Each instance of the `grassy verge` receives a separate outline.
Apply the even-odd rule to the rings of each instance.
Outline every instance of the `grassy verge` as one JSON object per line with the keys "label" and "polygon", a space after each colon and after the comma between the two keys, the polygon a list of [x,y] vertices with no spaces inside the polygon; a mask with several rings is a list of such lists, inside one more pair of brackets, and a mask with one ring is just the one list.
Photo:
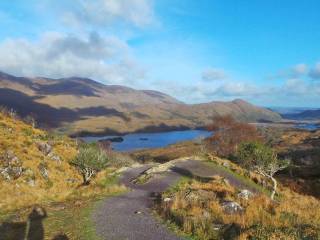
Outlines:
{"label": "grassy verge", "polygon": [[[320,236],[320,222],[319,207],[320,202],[314,198],[297,194],[285,188],[281,188],[280,197],[277,201],[273,201],[265,194],[266,190],[261,189],[261,187],[245,176],[235,172],[228,168],[212,162],[207,162],[208,167],[213,167],[218,170],[224,175],[231,176],[257,190],[257,194],[246,199],[238,195],[240,189],[232,185],[222,177],[216,176],[209,182],[200,182],[194,179],[183,179],[163,194],[157,205],[156,210],[166,224],[171,230],[188,239],[196,240],[223,239],[234,239],[245,240],[254,239],[268,240],[266,239],[318,240]],[[234,202],[240,206],[241,210],[231,210],[225,207],[227,202]]]}
{"label": "grassy verge", "polygon": [[99,189],[105,189],[95,195],[83,196],[81,193],[87,190],[92,191],[89,186],[75,192],[67,201],[59,203],[54,202],[50,203],[43,203],[40,207],[42,212],[45,212],[45,216],[36,218],[32,217],[34,206],[23,209],[18,212],[2,214],[0,220],[0,240],[24,239],[25,233],[29,232],[31,235],[30,239],[37,239],[62,240],[66,239],[71,240],[98,240],[100,239],[96,234],[95,226],[91,218],[91,214],[104,198],[113,196],[124,192],[126,189],[118,184],[119,179],[117,175],[107,176],[109,176],[99,180],[96,184]]}
{"label": "grassy verge", "polygon": [[234,178],[241,182],[245,185],[251,188],[257,190],[255,191],[269,195],[270,193],[271,192],[267,189],[258,184],[257,184],[249,178],[243,175],[237,173],[228,168],[210,161],[206,161],[205,164],[210,167],[217,169],[230,175]]}

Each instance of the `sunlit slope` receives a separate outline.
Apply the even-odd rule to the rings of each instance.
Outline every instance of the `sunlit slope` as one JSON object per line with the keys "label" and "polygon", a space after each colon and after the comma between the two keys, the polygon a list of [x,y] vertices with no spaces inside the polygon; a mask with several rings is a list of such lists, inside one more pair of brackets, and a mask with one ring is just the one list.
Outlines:
{"label": "sunlit slope", "polygon": [[41,126],[53,128],[69,133],[90,132],[115,132],[152,131],[173,129],[202,127],[211,121],[213,116],[229,114],[240,120],[249,121],[277,121],[281,119],[280,115],[269,110],[258,107],[241,100],[237,100],[230,102],[213,102],[202,104],[185,104],[164,93],[155,91],[137,90],[127,87],[111,85],[104,85],[89,79],[75,77],[63,79],[31,78],[16,77],[0,72],[0,104],[17,110],[20,115],[24,116],[32,114]]}

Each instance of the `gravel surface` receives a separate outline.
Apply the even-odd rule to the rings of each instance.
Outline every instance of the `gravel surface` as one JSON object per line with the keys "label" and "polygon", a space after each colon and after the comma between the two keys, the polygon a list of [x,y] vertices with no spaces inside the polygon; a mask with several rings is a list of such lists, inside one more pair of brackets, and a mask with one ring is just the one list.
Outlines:
{"label": "gravel surface", "polygon": [[153,216],[151,211],[152,203],[152,195],[156,192],[162,192],[171,185],[175,183],[181,176],[177,173],[173,172],[169,172],[160,177],[157,177],[153,179],[146,184],[140,185],[134,184],[130,182],[148,167],[141,167],[143,168],[132,169],[125,173],[121,181],[128,187],[132,189],[132,191],[116,197],[108,198],[101,203],[94,213],[93,217],[96,224],[98,235],[107,240],[176,240],[183,239],[171,232]]}
{"label": "gravel surface", "polygon": [[243,189],[247,187],[244,184],[230,174],[208,166],[200,161],[190,160],[176,163],[175,167],[170,171],[155,177],[146,184],[133,184],[131,181],[141,174],[141,173],[152,166],[149,165],[138,168],[131,169],[124,173],[121,182],[131,189],[131,191],[122,195],[105,199],[92,215],[97,228],[97,234],[107,240],[177,240],[182,238],[177,236],[169,230],[159,221],[152,215],[151,209],[153,202],[152,197],[155,193],[159,193],[165,191],[170,186],[176,183],[181,176],[187,176],[197,178],[204,180],[209,179],[214,175],[220,175],[228,179],[231,184]]}

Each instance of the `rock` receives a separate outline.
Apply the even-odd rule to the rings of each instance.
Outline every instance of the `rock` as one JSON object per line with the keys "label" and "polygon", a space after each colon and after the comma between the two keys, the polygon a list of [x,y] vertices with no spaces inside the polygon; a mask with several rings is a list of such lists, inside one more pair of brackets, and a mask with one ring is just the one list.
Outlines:
{"label": "rock", "polygon": [[31,187],[35,186],[35,175],[32,169],[28,168],[27,168],[23,170],[23,174],[25,181],[28,185],[33,186]]}
{"label": "rock", "polygon": [[225,225],[221,224],[213,223],[212,225],[212,229],[216,231],[217,231],[221,230],[224,226]]}
{"label": "rock", "polygon": [[28,185],[32,187],[35,187],[36,184],[34,179],[29,179],[27,182]]}
{"label": "rock", "polygon": [[22,165],[22,163],[20,159],[14,154],[14,152],[9,150],[8,152],[7,150],[3,157],[2,160],[3,158],[3,165],[7,167],[17,167]]}
{"label": "rock", "polygon": [[50,159],[59,163],[61,163],[61,158],[59,156],[52,152],[51,151],[48,155],[48,156]]}
{"label": "rock", "polygon": [[40,173],[44,179],[48,180],[49,178],[49,173],[45,164],[41,163],[40,163],[38,167],[38,168],[40,172]]}
{"label": "rock", "polygon": [[14,179],[17,179],[22,175],[23,169],[22,167],[9,167],[8,170],[9,175]]}
{"label": "rock", "polygon": [[7,168],[0,168],[0,174],[3,179],[9,181],[11,180],[11,178],[7,170]]}
{"label": "rock", "polygon": [[21,176],[23,170],[22,167],[9,167],[11,166],[3,168],[0,169],[0,173],[3,178],[8,181],[12,180],[17,179]]}
{"label": "rock", "polygon": [[229,214],[233,214],[240,213],[244,210],[243,209],[237,202],[229,201],[225,201],[227,202],[222,203],[222,207],[225,212],[225,213]]}
{"label": "rock", "polygon": [[37,144],[38,148],[44,155],[48,155],[52,150],[52,146],[47,143],[43,142],[38,142]]}
{"label": "rock", "polygon": [[0,167],[0,175],[1,175],[3,179],[7,180],[7,181],[19,178],[22,174],[23,171],[22,164],[21,160],[13,153],[15,152],[8,150],[10,151],[6,151],[4,155],[1,158]]}
{"label": "rock", "polygon": [[223,164],[222,165],[227,168],[231,167],[229,166],[231,165],[227,162],[223,162]]}
{"label": "rock", "polygon": [[242,199],[248,200],[252,197],[253,197],[254,194],[250,191],[246,189],[242,189],[240,193],[238,193],[238,197]]}
{"label": "rock", "polygon": [[147,170],[146,170],[144,174],[148,175],[151,174],[158,173],[162,173],[168,171],[173,167],[175,166],[172,163],[168,162],[169,163],[160,164],[157,166],[151,168]]}

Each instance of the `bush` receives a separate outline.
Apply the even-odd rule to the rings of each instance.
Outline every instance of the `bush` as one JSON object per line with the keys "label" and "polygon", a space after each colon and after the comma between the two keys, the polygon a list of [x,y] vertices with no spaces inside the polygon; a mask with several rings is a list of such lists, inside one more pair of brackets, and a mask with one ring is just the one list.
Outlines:
{"label": "bush", "polygon": [[238,122],[230,116],[221,116],[213,119],[213,123],[208,126],[208,130],[214,132],[212,136],[207,140],[208,148],[216,154],[222,157],[228,157],[233,156],[236,152],[238,147],[242,142],[251,141],[255,141],[262,140],[256,128],[250,124]]}
{"label": "bush", "polygon": [[271,195],[271,199],[273,199],[275,195],[277,188],[277,182],[274,176],[278,171],[285,169],[289,165],[289,161],[287,160],[280,161],[277,156],[276,152],[271,148],[261,143],[257,142],[246,142],[240,144],[237,154],[238,159],[243,166],[248,169],[256,172],[266,178],[272,180],[273,184],[273,190]]}
{"label": "bush", "polygon": [[95,176],[98,172],[104,169],[108,166],[109,162],[109,160],[105,152],[101,151],[99,148],[94,145],[89,145],[85,144],[80,147],[80,148],[79,152],[77,156],[71,163],[73,165],[77,167],[83,178],[83,184],[87,186],[90,182],[91,178]]}

